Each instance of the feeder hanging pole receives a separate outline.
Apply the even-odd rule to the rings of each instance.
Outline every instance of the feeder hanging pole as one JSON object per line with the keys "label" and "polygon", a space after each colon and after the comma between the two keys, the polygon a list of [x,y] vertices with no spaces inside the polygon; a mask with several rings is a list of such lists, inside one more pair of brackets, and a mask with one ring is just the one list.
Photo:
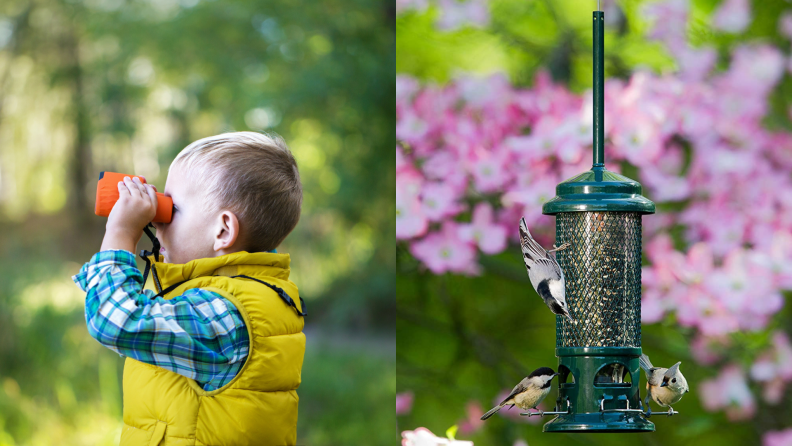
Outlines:
{"label": "feeder hanging pole", "polygon": [[604,105],[603,101],[604,93],[604,13],[596,10],[593,14],[593,129],[594,133],[593,138],[593,167],[604,167]]}

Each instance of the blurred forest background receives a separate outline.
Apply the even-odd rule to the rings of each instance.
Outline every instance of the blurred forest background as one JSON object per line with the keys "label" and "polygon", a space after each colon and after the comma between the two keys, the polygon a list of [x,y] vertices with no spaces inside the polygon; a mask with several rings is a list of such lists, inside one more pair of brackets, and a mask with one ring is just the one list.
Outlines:
{"label": "blurred forest background", "polygon": [[[388,1],[346,0],[7,0],[0,3],[0,423],[0,445],[117,445],[121,427],[121,358],[89,337],[85,326],[83,296],[69,278],[100,248],[106,220],[93,215],[95,188],[100,170],[142,174],[162,191],[171,159],[187,144],[202,137],[230,131],[275,131],[287,140],[299,164],[305,193],[301,222],[278,250],[292,255],[292,276],[307,304],[306,332],[308,345],[302,373],[298,442],[312,445],[389,444],[393,425],[392,404],[395,393],[394,280],[394,159],[390,151],[394,119],[394,4]],[[138,249],[149,246],[145,236]]]}
{"label": "blurred forest background", "polygon": [[[462,444],[525,446],[564,444],[608,445],[667,444],[792,446],[792,304],[792,200],[788,199],[792,180],[792,56],[792,2],[736,0],[605,0],[605,166],[643,184],[643,195],[657,204],[657,214],[643,216],[642,347],[656,365],[668,367],[678,360],[692,390],[675,407],[678,417],[652,416],[657,431],[650,434],[543,434],[540,429],[550,418],[520,417],[517,407],[482,422],[479,416],[500,402],[522,378],[541,365],[557,369],[555,319],[531,287],[517,242],[519,216],[525,216],[536,239],[549,249],[555,239],[555,217],[541,214],[542,203],[554,197],[556,184],[591,169],[592,14],[596,0],[397,0],[397,173],[396,177],[397,291],[397,428],[392,443],[404,434],[406,446],[424,444],[408,438],[427,434],[421,426],[444,438],[448,428]],[[540,409],[552,410],[557,393],[557,382]]]}

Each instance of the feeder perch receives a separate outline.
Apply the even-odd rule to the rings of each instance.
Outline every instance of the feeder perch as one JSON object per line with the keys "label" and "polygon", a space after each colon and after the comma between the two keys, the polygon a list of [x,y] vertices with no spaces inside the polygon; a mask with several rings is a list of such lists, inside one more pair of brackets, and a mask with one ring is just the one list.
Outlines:
{"label": "feeder perch", "polygon": [[[596,10],[593,14],[594,56],[594,112],[593,169],[556,185],[556,197],[544,204],[542,213],[556,216],[556,244],[570,243],[569,247],[556,253],[558,262],[564,273],[567,305],[575,322],[558,315],[556,319],[556,355],[559,359],[559,394],[555,411],[541,414],[557,416],[543,427],[544,432],[650,432],[655,430],[654,424],[647,420],[640,397],[641,313],[641,255],[642,215],[655,213],[655,204],[641,195],[642,189],[638,182],[608,170],[604,166],[603,98],[604,94],[603,55],[604,13]],[[653,412],[653,415],[673,415],[669,412]]]}

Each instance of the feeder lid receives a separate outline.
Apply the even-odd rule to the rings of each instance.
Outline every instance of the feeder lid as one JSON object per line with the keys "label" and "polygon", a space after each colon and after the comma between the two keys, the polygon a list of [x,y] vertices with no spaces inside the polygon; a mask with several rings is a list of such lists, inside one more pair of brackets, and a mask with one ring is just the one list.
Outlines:
{"label": "feeder lid", "polygon": [[556,197],[543,204],[543,214],[552,215],[563,212],[585,212],[589,211],[626,212],[638,212],[642,214],[651,214],[655,212],[655,204],[640,194],[643,192],[640,183],[602,167],[595,166],[590,170],[558,184],[556,188]]}

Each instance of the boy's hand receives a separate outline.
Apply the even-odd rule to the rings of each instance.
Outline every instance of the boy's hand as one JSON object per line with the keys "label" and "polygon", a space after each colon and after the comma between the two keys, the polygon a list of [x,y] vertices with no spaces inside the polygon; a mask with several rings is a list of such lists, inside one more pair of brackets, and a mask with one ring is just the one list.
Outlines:
{"label": "boy's hand", "polygon": [[136,245],[142,236],[144,227],[151,222],[156,214],[157,204],[156,188],[148,184],[144,184],[137,178],[125,177],[123,182],[118,182],[119,199],[114,206],[109,215],[106,227],[106,233],[100,250],[123,249],[134,253]]}

